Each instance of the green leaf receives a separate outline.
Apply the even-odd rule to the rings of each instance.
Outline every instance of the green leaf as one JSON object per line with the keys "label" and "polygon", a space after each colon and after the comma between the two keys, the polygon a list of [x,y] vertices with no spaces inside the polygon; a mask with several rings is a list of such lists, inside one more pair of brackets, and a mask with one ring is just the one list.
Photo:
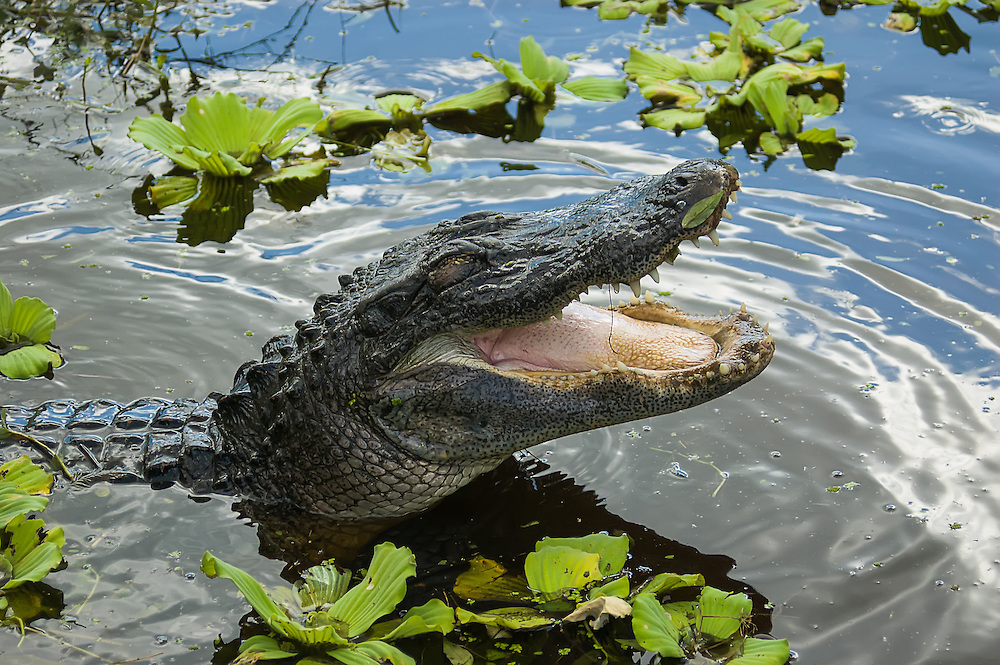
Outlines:
{"label": "green leaf", "polygon": [[603,596],[613,596],[621,598],[627,597],[630,591],[629,578],[623,575],[605,584],[592,588],[589,594],[589,598],[593,599]]}
{"label": "green leaf", "polygon": [[159,179],[149,187],[149,196],[152,203],[160,209],[188,200],[197,194],[198,186],[198,178],[189,176],[168,176]]}
{"label": "green leaf", "polygon": [[480,613],[476,613],[457,607],[455,611],[457,621],[461,624],[473,623],[514,630],[528,630],[555,625],[559,620],[553,617],[548,617],[535,608],[525,607],[507,607],[490,610]]}
{"label": "green leaf", "polygon": [[813,100],[811,96],[803,94],[796,96],[794,102],[803,115],[826,116],[832,115],[838,111],[840,103],[837,97],[830,93],[825,93],[817,100]]}
{"label": "green leaf", "polygon": [[392,665],[415,665],[414,659],[407,655],[396,647],[381,641],[375,640],[368,640],[359,644],[355,648],[355,652],[368,657],[374,661],[380,663],[384,663],[388,662]]}
{"label": "green leaf", "polygon": [[13,302],[13,306],[6,318],[9,330],[23,340],[29,340],[35,343],[44,343],[50,341],[52,333],[56,326],[56,317],[53,309],[38,298],[23,296]]}
{"label": "green leaf", "polygon": [[41,580],[62,562],[61,548],[65,545],[65,538],[61,528],[54,528],[45,533],[45,523],[39,519],[29,519],[22,513],[9,520],[4,529],[9,537],[8,545],[0,552],[0,560],[5,561],[7,574],[0,578],[3,583],[0,589],[7,590],[17,587],[26,582],[36,582]]}
{"label": "green leaf", "polygon": [[776,155],[784,152],[785,147],[778,136],[771,132],[762,132],[759,137],[759,144],[761,149],[765,154],[772,155]]}
{"label": "green leaf", "polygon": [[667,104],[679,107],[690,107],[702,100],[703,96],[699,90],[691,86],[674,81],[664,81],[649,77],[637,77],[636,82],[642,94],[654,104]]}
{"label": "green leaf", "polygon": [[693,204],[686,213],[682,221],[682,227],[686,229],[696,228],[709,219],[715,211],[723,195],[722,190],[705,198]]}
{"label": "green leaf", "polygon": [[602,533],[595,533],[582,537],[560,538],[546,537],[536,543],[535,547],[536,553],[548,547],[571,547],[586,553],[594,553],[599,555],[599,567],[601,574],[605,577],[619,573],[623,568],[627,559],[630,543],[627,535],[612,536]]}
{"label": "green leaf", "polygon": [[687,72],[687,65],[674,56],[663,53],[647,52],[631,47],[629,57],[623,65],[624,70],[630,78],[635,79],[640,76],[653,78],[661,80],[671,80],[684,76]]}
{"label": "green leaf", "polygon": [[387,542],[376,545],[371,563],[363,580],[349,590],[330,607],[328,614],[332,617],[345,623],[350,627],[347,637],[355,637],[365,632],[375,621],[393,610],[405,596],[407,579],[415,575],[415,564],[413,555],[408,548],[397,548],[393,544]]}
{"label": "green leaf", "polygon": [[42,343],[34,345],[17,348],[0,355],[0,374],[13,379],[24,379],[42,376],[48,373],[50,366],[55,369],[63,364],[64,360],[60,354]]}
{"label": "green leaf", "polygon": [[705,123],[706,113],[703,109],[674,108],[642,114],[641,117],[645,123],[651,126],[673,131],[699,128]]}
{"label": "green leaf", "polygon": [[568,78],[569,64],[555,56],[547,56],[531,35],[521,38],[520,47],[521,68],[525,76],[537,82],[544,82],[561,83]]}
{"label": "green leaf", "polygon": [[785,665],[790,657],[788,641],[784,639],[776,640],[753,638],[747,638],[743,643],[741,655],[733,659],[727,661],[727,665]]}
{"label": "green leaf", "polygon": [[12,334],[11,323],[13,316],[13,302],[11,294],[5,285],[0,280],[0,346],[6,340],[12,340]]}
{"label": "green leaf", "polygon": [[705,578],[700,574],[692,574],[660,573],[640,588],[639,593],[646,593],[659,595],[676,588],[695,587],[701,587],[705,586]]}
{"label": "green leaf", "polygon": [[[251,134],[263,147],[263,154],[272,160],[284,155],[311,133],[324,115],[318,103],[306,97],[290,100],[277,109],[264,129],[263,134]],[[282,142],[277,143],[296,128],[300,128],[298,132],[294,133]]]}
{"label": "green leaf", "polygon": [[736,633],[745,619],[749,618],[752,612],[752,601],[743,593],[730,593],[711,587],[705,587],[699,597],[696,624],[698,632],[703,635],[708,635],[721,640],[728,639]]}
{"label": "green leaf", "polygon": [[184,168],[191,170],[196,170],[200,167],[197,162],[183,154],[182,147],[188,144],[187,136],[183,129],[167,121],[160,114],[155,114],[149,118],[135,118],[131,123],[127,134],[131,139],[140,143],[148,149],[159,152]]}
{"label": "green leaf", "polygon": [[397,93],[384,95],[375,100],[377,105],[384,111],[393,115],[402,112],[407,112],[411,113],[416,109],[422,105],[424,100],[412,94],[401,94]]}
{"label": "green leaf", "polygon": [[311,161],[284,167],[268,177],[261,179],[261,182],[265,184],[275,184],[289,180],[298,180],[311,178],[319,176],[324,172],[329,163],[325,160],[313,160]]}
{"label": "green leaf", "polygon": [[739,73],[742,65],[742,54],[734,50],[728,50],[715,58],[702,62],[695,62],[687,63],[686,68],[687,74],[692,80],[700,82],[713,80],[726,81],[733,81]]}
{"label": "green leaf", "polygon": [[805,62],[811,59],[818,59],[822,53],[825,43],[822,37],[816,37],[781,53],[781,58],[797,62]]}
{"label": "green leaf", "polygon": [[454,593],[460,597],[476,601],[484,600],[506,602],[525,601],[531,597],[531,592],[523,576],[512,575],[498,562],[477,556],[469,562],[469,568],[457,577],[454,586]]}
{"label": "green leaf", "polygon": [[613,102],[623,100],[628,94],[628,85],[626,80],[608,77],[587,76],[562,83],[562,87],[580,98],[591,101]]}
{"label": "green leaf", "polygon": [[350,586],[351,573],[347,571],[341,571],[332,559],[303,571],[300,580],[294,584],[300,606],[305,610],[317,609],[334,602],[344,595]]}
{"label": "green leaf", "polygon": [[212,175],[223,177],[229,177],[235,175],[246,176],[253,172],[251,168],[242,164],[230,154],[216,150],[209,152],[190,146],[183,146],[181,152],[186,158],[197,164],[196,170],[202,170]]}
{"label": "green leaf", "polygon": [[210,578],[221,577],[232,581],[263,620],[276,632],[288,638],[307,645],[341,646],[349,643],[337,630],[338,626],[331,624],[304,626],[291,620],[280,606],[266,593],[261,585],[254,578],[237,567],[229,565],[206,551],[202,560],[201,569]]}
{"label": "green leaf", "polygon": [[425,110],[425,115],[429,115],[462,111],[479,111],[489,107],[507,103],[512,97],[512,90],[510,81],[505,80],[491,84],[473,92],[460,95],[443,100],[433,105]]}
{"label": "green leaf", "polygon": [[[453,631],[455,623],[455,614],[452,608],[439,599],[432,599],[425,604],[409,609],[393,629],[381,636],[376,630],[372,635],[386,642],[431,632],[439,632],[443,635]],[[375,629],[380,627],[376,624]]]}
{"label": "green leaf", "polygon": [[272,637],[264,635],[253,635],[242,642],[239,648],[239,654],[245,654],[254,656],[253,661],[262,660],[275,660],[298,656],[297,652],[282,649],[278,641]]}
{"label": "green leaf", "polygon": [[648,651],[655,652],[666,658],[684,658],[688,656],[680,645],[681,633],[671,617],[652,594],[640,594],[633,601],[632,626],[635,637],[639,644]]}
{"label": "green leaf", "polygon": [[581,589],[591,583],[599,581],[603,578],[599,568],[600,556],[595,553],[584,552],[573,547],[557,546],[548,546],[528,554],[525,561],[525,573],[529,587],[542,594],[556,594],[565,589]]}
{"label": "green leaf", "polygon": [[[185,111],[180,117],[180,122],[187,135],[187,145],[206,153],[225,153],[233,158],[245,151],[251,139],[250,130],[250,115],[244,101],[234,93],[218,93],[206,98],[194,97],[189,100]],[[258,123],[263,114],[257,113]]]}
{"label": "green leaf", "polygon": [[0,465],[0,483],[8,484],[29,494],[50,494],[52,485],[53,476],[40,466],[36,464],[27,456],[21,456]]}
{"label": "green leaf", "polygon": [[801,38],[809,28],[809,25],[794,19],[788,18],[780,21],[772,25],[769,31],[769,36],[780,43],[786,50],[791,48],[800,42]]}

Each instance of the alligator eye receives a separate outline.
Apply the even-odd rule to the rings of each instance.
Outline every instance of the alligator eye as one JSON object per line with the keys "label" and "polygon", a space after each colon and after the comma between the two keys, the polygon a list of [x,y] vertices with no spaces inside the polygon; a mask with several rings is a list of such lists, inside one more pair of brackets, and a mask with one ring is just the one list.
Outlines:
{"label": "alligator eye", "polygon": [[367,335],[372,336],[379,334],[393,325],[405,314],[409,307],[410,302],[408,297],[401,293],[390,293],[358,311],[355,315],[363,332]]}
{"label": "alligator eye", "polygon": [[444,257],[428,272],[427,284],[438,293],[464,280],[476,272],[477,268],[477,261],[475,256],[468,254],[460,254]]}

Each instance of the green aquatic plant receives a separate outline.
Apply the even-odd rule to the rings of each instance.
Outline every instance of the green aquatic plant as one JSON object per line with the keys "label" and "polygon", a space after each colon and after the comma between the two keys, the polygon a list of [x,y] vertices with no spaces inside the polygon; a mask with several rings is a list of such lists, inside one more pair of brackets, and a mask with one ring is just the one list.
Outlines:
{"label": "green aquatic plant", "polygon": [[667,53],[632,48],[623,69],[654,107],[640,116],[647,125],[679,132],[705,126],[717,137],[724,152],[739,142],[749,151],[774,156],[795,145],[811,168],[831,168],[844,151],[854,146],[851,139],[838,136],[833,129],[805,128],[806,117],[827,117],[837,112],[844,97],[845,64],[822,63],[823,38],[803,39],[810,26],[787,17],[765,28],[763,24],[798,6],[785,0],[752,0],[734,7],[718,6],[716,14],[730,25],[728,32],[711,32],[708,39],[714,48],[695,59],[684,60]]}
{"label": "green aquatic plant", "polygon": [[246,102],[236,94],[219,92],[210,97],[191,99],[180,119],[180,126],[168,121],[161,115],[133,119],[127,135],[147,148],[161,153],[183,168],[222,177],[251,175],[255,167],[283,156],[306,137],[323,116],[318,103],[306,98],[290,100],[274,111],[263,108],[264,98],[260,98],[253,107],[247,107]]}
{"label": "green aquatic plant", "polygon": [[[619,647],[634,644],[663,657],[688,659],[700,657],[736,665],[784,665],[789,657],[788,641],[747,637],[752,630],[752,602],[744,593],[732,594],[707,585],[700,574],[660,573],[633,589],[629,576],[623,571],[628,557],[629,541],[626,535],[616,537],[598,533],[579,538],[547,538],[536,543],[535,551],[526,556],[523,576],[509,573],[501,564],[478,557],[468,570],[456,579],[455,595],[473,602],[517,603],[477,612],[458,607],[455,612],[460,625],[482,624],[494,630],[522,631],[575,625],[586,620],[597,647],[609,653],[615,648],[608,640],[614,640]],[[596,633],[617,619],[630,619],[631,637],[620,632]],[[453,644],[454,649],[467,649]]]}
{"label": "green aquatic plant", "polygon": [[361,579],[352,586],[352,572],[338,569],[332,560],[306,570],[292,592],[284,594],[285,602],[280,604],[250,575],[206,552],[201,567],[210,578],[221,577],[232,581],[270,629],[270,634],[251,637],[242,643],[237,661],[241,663],[287,658],[313,663],[315,656],[325,656],[350,665],[375,665],[385,660],[397,665],[411,664],[415,661],[389,642],[426,633],[449,633],[454,625],[454,613],[442,601],[435,599],[409,610],[399,619],[378,622],[403,600],[407,589],[407,580],[415,575],[414,555],[406,548],[398,548],[388,542],[375,546],[372,560]]}
{"label": "green aquatic plant", "polygon": [[27,517],[31,513],[42,512],[48,504],[48,499],[41,495],[51,493],[52,476],[30,461],[29,457],[21,457],[0,465],[0,624],[17,624],[21,626],[36,616],[42,604],[32,584],[40,581],[63,563],[62,548],[66,543],[62,528],[47,529],[43,520]]}
{"label": "green aquatic plant", "polygon": [[664,23],[670,7],[670,0],[561,0],[562,6],[577,6],[587,8],[597,7],[599,18],[603,20],[617,20],[626,19],[634,13],[644,15],[658,23]]}
{"label": "green aquatic plant", "polygon": [[51,376],[53,369],[62,365],[64,360],[50,343],[51,336],[56,326],[56,315],[52,308],[38,298],[23,296],[14,301],[6,286],[0,280],[0,374],[9,378],[23,379],[41,376]]}

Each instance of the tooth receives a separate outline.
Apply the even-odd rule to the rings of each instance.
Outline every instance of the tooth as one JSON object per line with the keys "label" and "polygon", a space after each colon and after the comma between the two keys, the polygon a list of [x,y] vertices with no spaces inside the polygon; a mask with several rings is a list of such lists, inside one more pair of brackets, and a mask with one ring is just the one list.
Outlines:
{"label": "tooth", "polygon": [[628,306],[627,302],[623,300],[620,300],[617,309],[620,309]]}
{"label": "tooth", "polygon": [[712,242],[714,246],[719,246],[720,240],[717,231],[713,228],[707,235]]}
{"label": "tooth", "polygon": [[619,360],[616,365],[618,370],[621,371],[628,371],[628,369],[627,365],[620,360]]}
{"label": "tooth", "polygon": [[737,178],[736,183],[736,189],[738,190],[742,188],[742,183],[740,178]]}
{"label": "tooth", "polygon": [[630,304],[633,306],[639,305],[640,301],[638,297],[632,297],[630,300]]}
{"label": "tooth", "polygon": [[591,369],[589,373],[590,376],[596,376],[600,373],[595,369]]}
{"label": "tooth", "polygon": [[727,363],[720,363],[718,367],[719,373],[720,375],[724,376],[729,374],[731,369]]}
{"label": "tooth", "polygon": [[647,290],[644,295],[644,298],[647,304],[653,304],[655,301],[655,295],[651,291]]}
{"label": "tooth", "polygon": [[620,284],[616,282],[611,284],[612,290],[613,288],[614,293],[619,293],[620,288]]}
{"label": "tooth", "polygon": [[758,363],[760,359],[760,354],[756,352],[752,354],[750,358],[753,363]]}
{"label": "tooth", "polygon": [[742,304],[741,302],[740,312],[742,313],[746,313],[747,311],[747,309],[744,301]]}
{"label": "tooth", "polygon": [[668,256],[665,260],[666,263],[670,265],[673,265],[674,263],[674,259],[672,256]]}
{"label": "tooth", "polygon": [[732,203],[737,203],[737,194],[735,190],[730,193],[730,199]]}
{"label": "tooth", "polygon": [[556,319],[558,320],[562,320],[564,315],[563,311],[560,310],[555,316]]}
{"label": "tooth", "polygon": [[602,371],[610,372],[612,369],[607,363],[603,363],[605,364],[602,364]]}
{"label": "tooth", "polygon": [[769,322],[767,323],[765,323],[763,327],[763,331],[766,333],[769,333]]}
{"label": "tooth", "polygon": [[695,248],[700,248],[700,242],[699,240],[696,236],[695,238],[690,238],[689,240],[697,247]]}
{"label": "tooth", "polygon": [[659,274],[657,268],[654,267],[649,273],[650,278],[654,281],[654,282],[659,283]]}
{"label": "tooth", "polygon": [[724,209],[723,209],[722,213],[722,217],[728,220],[732,220],[732,216],[731,214],[728,210]]}
{"label": "tooth", "polygon": [[637,279],[630,282],[629,285],[635,296],[639,297],[641,290],[640,281]]}

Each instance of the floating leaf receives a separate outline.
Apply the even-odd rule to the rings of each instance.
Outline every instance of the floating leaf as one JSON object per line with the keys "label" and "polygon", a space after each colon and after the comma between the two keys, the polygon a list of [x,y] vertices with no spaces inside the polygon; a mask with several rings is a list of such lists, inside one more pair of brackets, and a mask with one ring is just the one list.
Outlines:
{"label": "floating leaf", "polygon": [[701,109],[675,108],[642,114],[641,117],[645,123],[651,126],[674,131],[686,129],[695,129],[702,126],[706,119],[706,112]]}
{"label": "floating leaf", "polygon": [[476,613],[460,608],[456,608],[456,619],[461,624],[473,623],[514,630],[529,630],[553,625],[558,623],[558,619],[544,615],[538,609],[526,607],[509,607],[495,609],[480,613]]}
{"label": "floating leaf", "polygon": [[580,98],[591,101],[613,102],[622,100],[628,95],[628,86],[626,80],[607,77],[588,76],[574,79],[563,83],[562,87]]}
{"label": "floating leaf", "polygon": [[798,44],[805,32],[809,29],[809,25],[794,19],[789,18],[780,21],[771,26],[768,32],[769,36],[781,44],[786,50],[791,48]]}
{"label": "floating leaf", "polygon": [[351,578],[351,572],[340,570],[332,559],[307,569],[301,574],[301,579],[294,584],[300,607],[304,610],[309,610],[321,608],[325,605],[331,604],[343,596],[349,587]]}
{"label": "floating leaf", "polygon": [[603,578],[599,568],[600,556],[595,553],[588,553],[572,547],[560,546],[548,546],[527,555],[525,562],[525,574],[530,588],[544,595],[558,594],[564,589],[580,589]]}
{"label": "floating leaf", "polygon": [[652,594],[659,595],[677,588],[694,587],[701,587],[705,586],[705,578],[700,574],[659,573],[651,580],[641,587],[638,593],[645,594]]}
{"label": "floating leaf", "polygon": [[454,592],[460,597],[477,601],[488,600],[506,602],[530,599],[531,593],[523,576],[508,575],[505,567],[495,561],[476,556],[469,563],[469,568],[457,577],[454,586]]}
{"label": "floating leaf", "polygon": [[[322,117],[320,106],[307,98],[290,100],[273,112],[262,107],[263,98],[252,108],[247,107],[245,101],[233,93],[218,93],[208,98],[192,97],[180,119],[183,129],[155,114],[149,118],[135,118],[129,126],[128,136],[148,148],[159,152],[188,170],[202,170],[218,176],[247,175],[263,155],[272,159],[282,156],[309,134]],[[286,138],[297,127],[299,131]]]}
{"label": "floating leaf", "polygon": [[9,520],[4,528],[9,538],[7,546],[0,551],[0,590],[9,590],[27,582],[36,582],[41,580],[62,562],[61,548],[65,545],[65,538],[61,528],[55,528],[45,531],[45,523],[39,519],[29,519],[22,513]]}
{"label": "floating leaf", "polygon": [[741,655],[727,661],[727,665],[784,665],[789,661],[790,653],[788,641],[784,639],[776,640],[753,638],[747,638],[743,642]]}
{"label": "floating leaf", "polygon": [[646,650],[657,653],[666,658],[684,658],[688,656],[680,644],[681,634],[679,629],[672,618],[652,594],[641,594],[633,600],[632,623],[633,632],[638,643]]}
{"label": "floating leaf", "polygon": [[505,80],[491,84],[473,92],[460,95],[443,100],[431,106],[424,111],[426,116],[463,111],[480,111],[489,107],[507,103],[513,94],[510,81]]}
{"label": "floating leaf", "polygon": [[190,176],[168,176],[159,179],[149,187],[149,198],[156,207],[162,209],[187,200],[197,195],[198,179]]}
{"label": "floating leaf", "polygon": [[398,548],[390,543],[381,543],[374,548],[373,557],[363,580],[349,590],[332,605],[328,611],[330,616],[347,624],[350,628],[347,637],[355,637],[365,632],[377,620],[394,609],[406,594],[406,580],[415,575],[415,564],[412,552],[406,548]]}
{"label": "floating leaf", "polygon": [[546,56],[540,45],[530,35],[521,39],[520,46],[521,68],[525,76],[536,82],[544,82],[561,83],[568,78],[569,66],[564,60],[555,56]]}
{"label": "floating leaf", "polygon": [[455,615],[454,610],[439,599],[432,599],[425,604],[410,609],[388,632],[384,634],[379,630],[382,624],[375,625],[372,637],[383,640],[390,641],[432,632],[447,634],[453,630],[455,623]]}
{"label": "floating leaf", "polygon": [[696,627],[699,633],[721,640],[728,639],[738,631],[744,620],[750,617],[752,610],[752,601],[743,593],[730,593],[711,587],[705,587],[699,596]]}
{"label": "floating leaf", "polygon": [[536,543],[535,548],[536,552],[548,547],[571,547],[587,553],[596,553],[599,557],[599,568],[602,575],[606,577],[621,572],[627,560],[630,542],[627,535],[612,536],[604,533],[596,533],[581,537],[560,538],[546,537]]}

